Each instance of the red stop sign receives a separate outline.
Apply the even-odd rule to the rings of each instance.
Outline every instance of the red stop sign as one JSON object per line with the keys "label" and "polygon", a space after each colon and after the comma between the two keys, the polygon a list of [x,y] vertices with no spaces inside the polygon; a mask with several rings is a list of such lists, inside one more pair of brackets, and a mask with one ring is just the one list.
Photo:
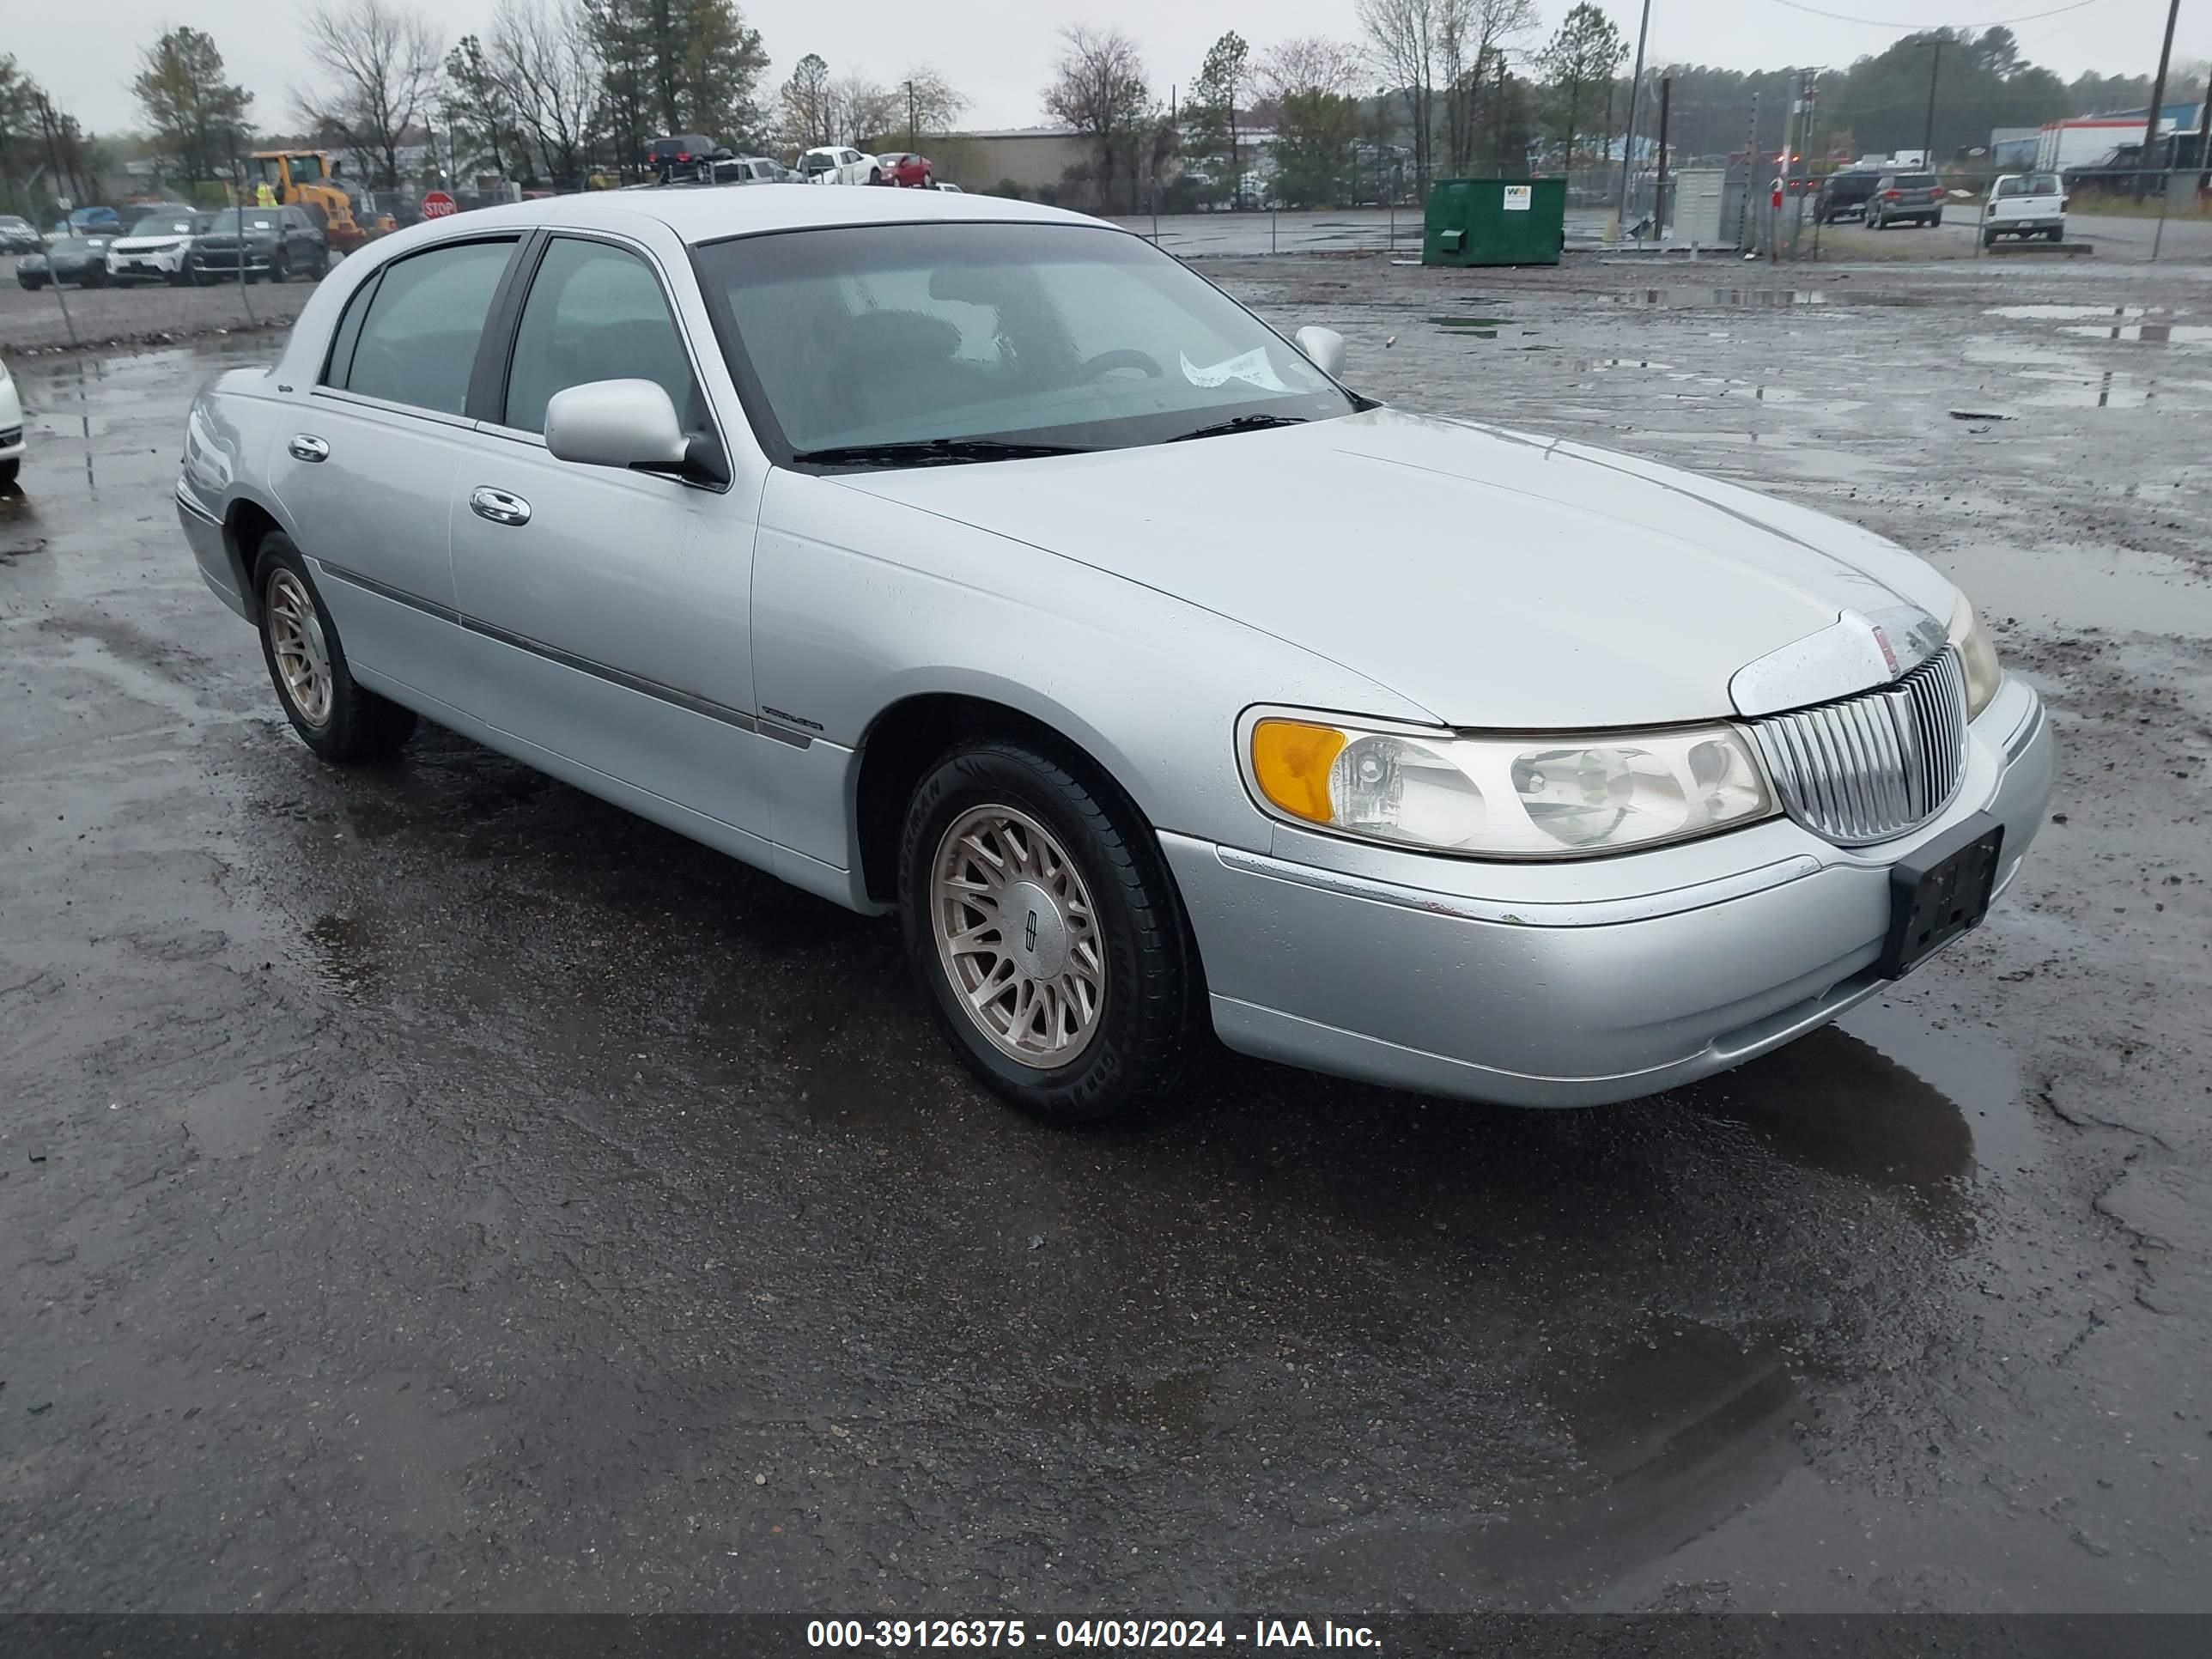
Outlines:
{"label": "red stop sign", "polygon": [[434,191],[426,194],[422,202],[422,213],[426,219],[451,216],[457,211],[457,204],[452,195],[441,191]]}

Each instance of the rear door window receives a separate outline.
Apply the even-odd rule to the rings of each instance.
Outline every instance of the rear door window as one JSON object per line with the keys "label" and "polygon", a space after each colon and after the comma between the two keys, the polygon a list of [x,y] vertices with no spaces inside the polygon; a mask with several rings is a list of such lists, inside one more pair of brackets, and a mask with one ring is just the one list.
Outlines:
{"label": "rear door window", "polygon": [[554,393],[574,386],[610,379],[645,378],[663,386],[686,425],[701,425],[704,416],[686,350],[658,277],[641,258],[623,246],[574,237],[556,237],[547,247],[522,310],[507,385],[503,424],[517,430],[542,434],[547,404]]}
{"label": "rear door window", "polygon": [[[504,240],[447,246],[400,260],[386,269],[366,299],[357,298],[340,330],[326,383],[366,396],[448,414],[462,414],[483,326],[515,244]],[[353,326],[352,310],[362,310],[361,321]]]}

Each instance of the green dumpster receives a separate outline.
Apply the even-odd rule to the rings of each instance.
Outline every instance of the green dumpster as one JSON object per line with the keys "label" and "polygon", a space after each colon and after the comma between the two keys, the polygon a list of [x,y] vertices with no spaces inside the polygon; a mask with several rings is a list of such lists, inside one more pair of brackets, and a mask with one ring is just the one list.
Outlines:
{"label": "green dumpster", "polygon": [[1471,178],[1439,179],[1432,185],[1425,209],[1423,264],[1467,266],[1551,264],[1559,263],[1564,242],[1565,178]]}

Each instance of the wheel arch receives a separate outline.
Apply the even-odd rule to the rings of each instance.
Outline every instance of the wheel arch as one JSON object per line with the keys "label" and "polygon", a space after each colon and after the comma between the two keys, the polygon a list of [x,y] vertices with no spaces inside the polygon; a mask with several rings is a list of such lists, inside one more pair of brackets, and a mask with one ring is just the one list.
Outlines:
{"label": "wheel arch", "polygon": [[975,687],[911,691],[886,706],[869,724],[856,750],[852,809],[859,889],[873,902],[888,905],[897,897],[897,851],[908,801],[928,766],[954,744],[964,738],[996,736],[1027,738],[1066,752],[1082,764],[1150,833],[1154,824],[1132,786],[1127,763],[1102,736],[1067,711],[1048,705],[1024,707],[996,692],[1019,693],[1012,688]]}
{"label": "wheel arch", "polygon": [[252,579],[261,544],[270,533],[292,534],[288,526],[266,503],[250,495],[240,495],[234,498],[225,510],[222,522],[224,547],[238,592],[246,603],[249,620],[259,623],[259,597]]}

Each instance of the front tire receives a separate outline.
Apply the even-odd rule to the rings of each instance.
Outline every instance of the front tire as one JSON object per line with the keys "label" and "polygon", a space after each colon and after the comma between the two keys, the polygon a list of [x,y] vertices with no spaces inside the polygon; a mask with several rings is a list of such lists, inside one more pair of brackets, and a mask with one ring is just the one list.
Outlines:
{"label": "front tire", "polygon": [[1202,1050],[1207,1019],[1202,970],[1183,908],[1153,836],[1131,804],[1078,756],[1027,738],[986,738],[956,744],[927,772],[908,805],[899,855],[900,914],[909,962],[928,992],[939,1028],[981,1083],[1019,1108],[1059,1125],[1095,1124],[1125,1118],[1179,1085]]}
{"label": "front tire", "polygon": [[289,256],[280,252],[272,258],[267,274],[267,281],[272,284],[286,283],[289,281],[290,273]]}
{"label": "front tire", "polygon": [[13,486],[18,478],[21,458],[18,456],[0,462],[0,489],[6,489]]}
{"label": "front tire", "polygon": [[281,703],[300,738],[322,759],[341,764],[387,756],[403,744],[416,724],[416,714],[360,686],[351,675],[339,636],[295,545],[283,533],[271,532],[260,544],[254,583],[259,599],[259,628],[264,658]]}

